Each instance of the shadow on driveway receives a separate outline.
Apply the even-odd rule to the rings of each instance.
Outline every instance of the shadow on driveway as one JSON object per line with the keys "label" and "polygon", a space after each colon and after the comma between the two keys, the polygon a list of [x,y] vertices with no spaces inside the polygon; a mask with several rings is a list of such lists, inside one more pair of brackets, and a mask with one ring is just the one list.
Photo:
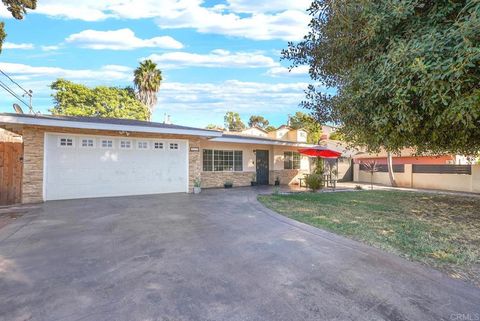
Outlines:
{"label": "shadow on driveway", "polygon": [[439,272],[359,243],[291,220],[266,209],[256,201],[257,193],[271,192],[269,188],[238,188],[229,190],[206,190],[198,195],[176,194],[48,202],[31,211],[0,230],[0,320],[126,320],[270,320],[274,321],[321,320],[461,320],[467,316],[476,321],[480,316],[480,290],[466,283],[450,279]]}

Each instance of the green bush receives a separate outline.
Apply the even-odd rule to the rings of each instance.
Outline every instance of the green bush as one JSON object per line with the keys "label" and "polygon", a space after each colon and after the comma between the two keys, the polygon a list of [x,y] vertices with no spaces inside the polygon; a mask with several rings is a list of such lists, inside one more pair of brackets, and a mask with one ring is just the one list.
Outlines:
{"label": "green bush", "polygon": [[316,191],[322,188],[323,188],[323,176],[318,174],[310,174],[305,176],[305,182],[307,187],[313,191]]}

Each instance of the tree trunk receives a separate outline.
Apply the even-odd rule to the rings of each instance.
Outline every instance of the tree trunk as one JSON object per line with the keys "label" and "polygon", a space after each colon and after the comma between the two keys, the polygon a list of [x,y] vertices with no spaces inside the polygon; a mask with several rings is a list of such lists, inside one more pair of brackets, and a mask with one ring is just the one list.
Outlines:
{"label": "tree trunk", "polygon": [[393,160],[391,152],[388,152],[387,155],[387,160],[388,172],[391,185],[391,186],[395,187],[397,186],[393,170]]}

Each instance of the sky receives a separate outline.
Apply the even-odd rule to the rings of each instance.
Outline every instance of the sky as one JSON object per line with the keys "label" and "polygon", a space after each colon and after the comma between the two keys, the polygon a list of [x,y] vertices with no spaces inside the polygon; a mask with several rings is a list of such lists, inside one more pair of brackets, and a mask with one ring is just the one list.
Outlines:
{"label": "sky", "polygon": [[[163,79],[152,121],[163,121],[165,113],[171,115],[172,123],[190,126],[203,127],[210,124],[222,125],[225,112],[236,111],[246,123],[251,115],[261,115],[277,126],[286,122],[287,116],[301,110],[298,105],[304,97],[304,91],[310,82],[305,65],[288,72],[289,61],[280,61],[281,50],[287,47],[288,41],[299,41],[308,31],[309,16],[306,11],[310,0],[236,0],[214,1],[190,0],[62,0],[38,0],[37,10],[29,11],[24,20],[14,20],[1,4],[0,19],[4,21],[7,35],[0,58],[0,68],[24,87],[33,91],[33,108],[47,114],[53,103],[49,83],[60,77],[90,86],[102,85],[117,86],[132,85],[133,71],[142,59],[149,58],[156,62],[162,71]],[[3,90],[0,93],[0,112],[11,112],[16,99]]]}

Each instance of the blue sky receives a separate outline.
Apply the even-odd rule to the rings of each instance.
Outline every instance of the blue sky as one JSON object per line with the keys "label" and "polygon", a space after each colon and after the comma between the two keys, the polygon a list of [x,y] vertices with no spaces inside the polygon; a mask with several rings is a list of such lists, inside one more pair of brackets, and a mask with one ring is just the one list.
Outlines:
{"label": "blue sky", "polygon": [[[245,122],[252,113],[262,115],[275,125],[284,123],[288,114],[300,110],[298,104],[304,96],[303,92],[309,82],[306,67],[302,66],[289,73],[287,69],[288,63],[280,61],[280,50],[286,47],[288,41],[299,41],[307,31],[309,18],[305,10],[309,4],[308,0],[276,0],[266,1],[244,0],[211,1],[191,0],[81,0],[38,0],[38,8],[21,21],[13,20],[4,8],[0,8],[0,18],[6,23],[7,39],[0,57],[0,67],[25,87],[34,91],[33,105],[36,110],[46,114],[53,103],[48,85],[57,78],[61,77],[91,86],[100,84],[118,86],[132,85],[132,70],[146,57],[153,59],[162,71],[164,80],[159,93],[159,102],[153,116],[153,121],[162,121],[165,113],[171,115],[173,123],[202,127],[210,123],[222,124],[225,111],[238,111]],[[0,112],[10,112],[15,99],[2,90],[0,94]]]}

